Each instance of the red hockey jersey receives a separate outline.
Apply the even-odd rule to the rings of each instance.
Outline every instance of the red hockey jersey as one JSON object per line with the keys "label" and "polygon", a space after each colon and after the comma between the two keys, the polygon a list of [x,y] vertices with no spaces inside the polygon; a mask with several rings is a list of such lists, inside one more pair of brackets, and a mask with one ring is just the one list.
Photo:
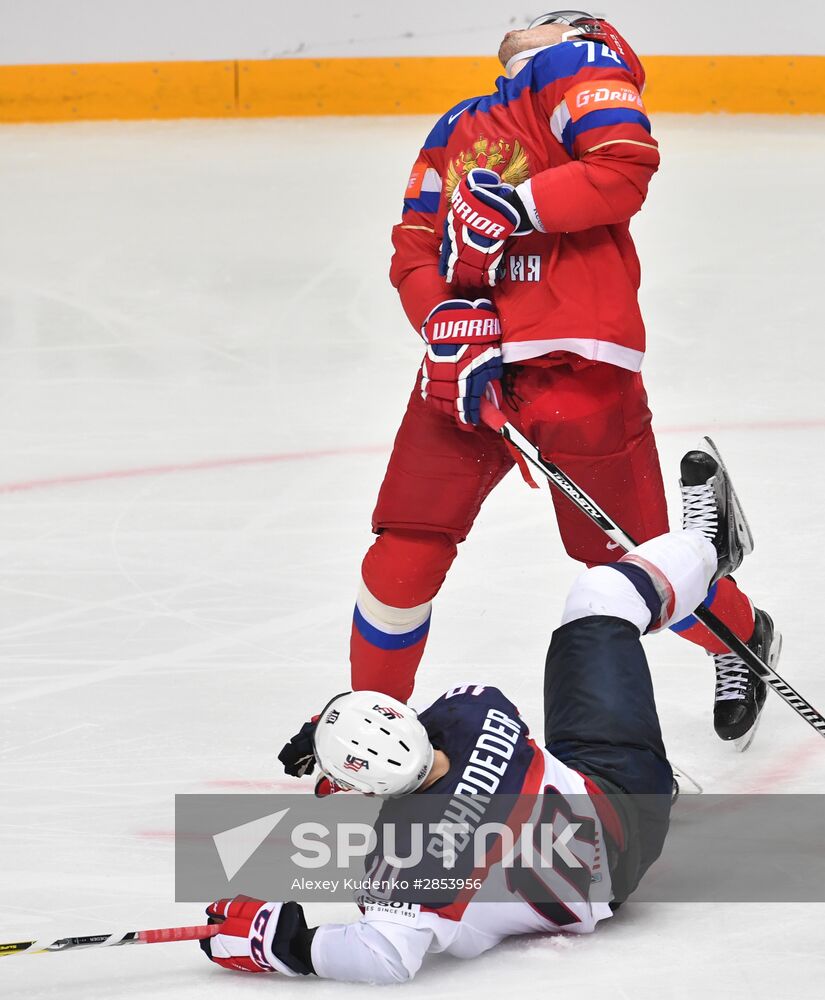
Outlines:
{"label": "red hockey jersey", "polygon": [[[638,371],[645,349],[645,331],[637,299],[640,269],[628,222],[641,207],[660,159],[636,80],[622,56],[602,43],[579,40],[539,49],[513,79],[500,77],[494,94],[465,101],[443,115],[429,134],[413,168],[405,195],[402,222],[393,228],[394,255],[389,276],[416,331],[434,305],[446,298],[491,294],[501,317],[503,361],[540,363],[549,356],[564,352]],[[511,239],[504,258],[504,273],[494,290],[465,289],[447,284],[438,272],[438,258],[450,196],[462,176],[476,166],[494,170],[517,189],[537,230],[528,236]]]}

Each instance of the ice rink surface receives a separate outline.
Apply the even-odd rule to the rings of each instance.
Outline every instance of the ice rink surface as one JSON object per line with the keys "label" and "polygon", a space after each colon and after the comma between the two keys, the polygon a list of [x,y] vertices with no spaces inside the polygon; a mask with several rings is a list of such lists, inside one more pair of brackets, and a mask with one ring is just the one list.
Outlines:
{"label": "ice rink surface", "polygon": [[[427,120],[395,118],[3,127],[0,131],[0,436],[0,857],[0,941],[200,923],[201,909],[173,902],[173,794],[292,789],[274,762],[282,742],[332,694],[346,687],[351,610],[376,490],[421,352],[388,282],[389,235]],[[824,118],[660,117],[655,123],[664,162],[635,230],[644,269],[643,302],[649,333],[646,376],[673,513],[679,456],[701,433],[710,432],[726,455],[758,545],[738,579],[786,634],[780,671],[820,708],[825,704],[820,617],[825,591],[821,497],[825,485],[822,292]],[[825,971],[825,905],[630,905],[588,939],[536,938],[511,941],[473,963],[436,957],[404,992],[412,998],[576,995],[628,998],[799,998]],[[542,658],[576,567],[561,550],[547,494],[530,492],[513,473],[486,505],[439,598],[415,700],[420,705],[462,679],[501,685],[540,734]],[[823,742],[780,700],[770,697],[755,745],[740,756],[711,732],[713,668],[701,651],[668,634],[647,641],[669,754],[709,791],[825,792]],[[9,959],[0,963],[0,997],[72,1000],[361,996],[362,986],[229,975],[206,963],[193,944]],[[355,918],[355,906],[308,906],[309,922]]]}

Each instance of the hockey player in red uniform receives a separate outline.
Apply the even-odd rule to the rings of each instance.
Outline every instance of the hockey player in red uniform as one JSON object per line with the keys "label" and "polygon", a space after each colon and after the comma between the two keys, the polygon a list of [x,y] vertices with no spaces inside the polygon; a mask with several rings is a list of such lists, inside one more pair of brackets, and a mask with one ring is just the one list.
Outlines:
{"label": "hockey player in red uniform", "polygon": [[[655,537],[614,563],[586,570],[573,585],[548,652],[545,676],[545,749],[533,741],[516,707],[499,689],[469,685],[447,692],[421,714],[381,692],[363,691],[338,695],[322,710],[317,723],[303,730],[280,754],[289,774],[311,773],[316,764],[336,786],[386,797],[374,828],[395,823],[394,854],[383,855],[381,836],[368,866],[369,881],[394,887],[361,898],[361,921],[308,928],[300,905],[241,897],[212,904],[207,911],[211,922],[223,925],[218,935],[200,944],[211,960],[227,969],[378,983],[404,982],[414,977],[428,953],[445,952],[464,959],[479,955],[509,936],[537,932],[590,933],[630,895],[661,852],[668,828],[673,774],[665,753],[641,636],[678,620],[701,602],[712,582],[737,567],[751,543],[727,475],[711,449],[685,455],[682,473],[705,483],[709,500],[702,511],[686,509],[684,530]],[[445,870],[430,859],[443,856],[443,825],[459,816],[475,829],[513,830],[512,850],[485,845],[480,869],[471,835],[459,844],[449,873],[462,876],[433,899],[428,876]],[[555,830],[558,815],[575,824],[567,861],[542,863],[545,841],[523,827],[524,814],[533,809]],[[430,837],[414,868],[399,868],[398,858],[410,858],[400,816],[427,829]]]}
{"label": "hockey player in red uniform", "polygon": [[[588,491],[635,539],[649,539],[667,530],[668,522],[658,457],[641,372],[646,337],[637,299],[640,272],[628,222],[641,206],[660,158],[643,102],[644,69],[631,48],[611,25],[582,11],[563,11],[541,16],[526,30],[507,33],[498,53],[506,71],[491,95],[464,100],[438,119],[418,155],[405,194],[402,221],[394,227],[391,278],[414,330],[425,340],[426,353],[395,443],[371,522],[377,538],[364,559],[351,636],[352,688],[381,690],[404,701],[410,696],[429,630],[432,603],[486,496],[512,467],[514,460],[502,439],[478,423],[480,399],[486,392],[501,406],[507,418]],[[690,615],[672,629],[710,652],[716,664],[714,721],[717,734],[744,749],[752,738],[766,694],[765,685]],[[719,580],[706,600],[712,611],[764,659],[776,658],[780,642],[772,622],[727,577]],[[553,496],[560,533],[568,555],[591,566],[613,562],[620,554],[580,512]],[[704,486],[682,481],[684,499],[702,505]]]}

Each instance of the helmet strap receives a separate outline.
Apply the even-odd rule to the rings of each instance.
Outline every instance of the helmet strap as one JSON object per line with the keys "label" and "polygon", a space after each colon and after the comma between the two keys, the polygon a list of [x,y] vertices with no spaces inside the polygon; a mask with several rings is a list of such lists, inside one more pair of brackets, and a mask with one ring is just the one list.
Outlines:
{"label": "helmet strap", "polygon": [[552,45],[543,45],[536,47],[523,50],[510,57],[504,67],[507,76],[511,76],[512,67],[521,61],[528,61],[540,52],[548,48],[553,47]]}

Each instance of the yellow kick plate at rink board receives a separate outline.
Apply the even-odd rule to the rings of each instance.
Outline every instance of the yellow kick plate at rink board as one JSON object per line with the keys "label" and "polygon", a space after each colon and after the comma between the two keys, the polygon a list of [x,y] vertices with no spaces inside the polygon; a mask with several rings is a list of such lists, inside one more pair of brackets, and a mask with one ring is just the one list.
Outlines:
{"label": "yellow kick plate at rink board", "polygon": [[[0,66],[0,123],[80,120],[404,114],[438,114],[470,94],[489,93],[502,69],[494,57],[438,57],[241,60],[18,66]],[[825,114],[825,56],[676,56],[658,55],[643,58],[649,79],[644,101],[651,112],[715,113]]]}

